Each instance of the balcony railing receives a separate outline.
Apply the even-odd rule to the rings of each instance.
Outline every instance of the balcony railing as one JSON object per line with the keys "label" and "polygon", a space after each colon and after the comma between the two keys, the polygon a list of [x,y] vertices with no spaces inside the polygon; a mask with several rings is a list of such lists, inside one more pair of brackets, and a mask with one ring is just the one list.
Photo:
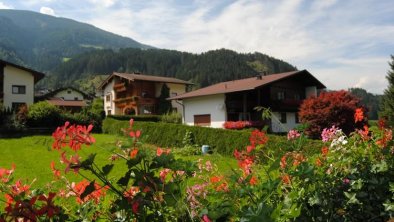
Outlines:
{"label": "balcony railing", "polygon": [[114,99],[115,104],[116,103],[120,103],[132,101],[135,102],[135,98],[134,96],[131,96],[129,97],[120,98]]}

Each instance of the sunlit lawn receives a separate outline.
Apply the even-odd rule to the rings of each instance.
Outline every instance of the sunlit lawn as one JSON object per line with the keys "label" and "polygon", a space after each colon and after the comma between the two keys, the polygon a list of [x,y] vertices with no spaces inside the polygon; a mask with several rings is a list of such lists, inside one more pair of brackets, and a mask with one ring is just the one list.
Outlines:
{"label": "sunlit lawn", "polygon": [[[0,139],[0,168],[11,168],[12,163],[16,165],[16,169],[14,173],[14,178],[22,179],[30,184],[34,178],[35,180],[31,187],[39,188],[45,185],[54,179],[50,166],[51,162],[55,161],[57,168],[64,169],[59,161],[60,151],[52,150],[51,146],[53,141],[51,136],[30,136],[26,137],[9,139]],[[92,153],[97,153],[96,160],[97,165],[102,166],[110,162],[109,158],[112,154],[111,152],[115,146],[115,142],[119,140],[124,140],[124,138],[116,136],[103,134],[95,134],[96,143],[90,146],[85,146],[79,151],[79,155],[85,157]],[[231,172],[231,168],[235,168],[237,164],[234,158],[225,157],[215,153],[210,155],[205,155],[183,156],[177,155],[175,157],[197,162],[201,158],[203,162],[209,160],[216,165],[221,174],[227,174]],[[119,178],[124,175],[126,168],[122,161],[117,163],[110,175],[112,178]],[[79,181],[83,179],[79,174],[69,173],[65,176],[71,181]],[[91,177],[88,173],[86,177]],[[67,152],[70,154],[73,152]]]}

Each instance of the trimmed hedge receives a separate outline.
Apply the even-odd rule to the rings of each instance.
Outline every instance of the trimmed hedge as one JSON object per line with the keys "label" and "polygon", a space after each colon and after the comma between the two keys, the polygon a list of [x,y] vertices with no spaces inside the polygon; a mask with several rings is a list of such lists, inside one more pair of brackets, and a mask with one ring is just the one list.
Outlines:
{"label": "trimmed hedge", "polygon": [[105,118],[111,118],[117,120],[127,120],[127,121],[131,119],[131,118],[135,120],[135,121],[139,121],[158,122],[161,120],[161,116],[159,115],[137,115],[139,116],[131,115],[110,115]]}
{"label": "trimmed hedge", "polygon": [[[195,143],[199,145],[208,145],[217,152],[224,155],[232,155],[235,148],[236,149],[244,149],[249,143],[250,130],[244,130],[240,131],[211,128],[159,122],[141,122],[135,121],[133,128],[138,129],[142,131],[144,140],[149,143],[164,147],[183,147],[182,141],[187,131],[191,131],[193,135]],[[129,127],[129,121],[121,121],[110,118],[106,118],[103,122],[102,129],[103,133],[122,135],[121,129],[125,129]],[[269,135],[269,141],[264,148],[268,150],[278,150],[279,148],[288,150],[291,149],[291,145],[285,136]],[[315,140],[308,140],[303,148],[309,154],[319,153],[322,146],[321,141]],[[277,155],[281,155],[279,152]]]}

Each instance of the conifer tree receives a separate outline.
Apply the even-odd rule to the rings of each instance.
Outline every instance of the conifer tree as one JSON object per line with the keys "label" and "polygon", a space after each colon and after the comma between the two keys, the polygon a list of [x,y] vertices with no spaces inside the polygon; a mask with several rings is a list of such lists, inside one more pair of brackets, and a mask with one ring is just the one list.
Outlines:
{"label": "conifer tree", "polygon": [[394,55],[391,55],[391,62],[389,62],[390,69],[387,74],[386,79],[387,79],[389,84],[387,89],[384,92],[383,99],[382,97],[381,110],[380,117],[383,118],[387,119],[387,123],[392,126],[394,126]]}
{"label": "conifer tree", "polygon": [[164,114],[171,111],[172,105],[171,106],[171,101],[167,100],[167,97],[168,99],[170,95],[169,94],[170,91],[167,85],[165,84],[163,84],[161,91],[160,98],[159,96],[158,113],[160,114]]}

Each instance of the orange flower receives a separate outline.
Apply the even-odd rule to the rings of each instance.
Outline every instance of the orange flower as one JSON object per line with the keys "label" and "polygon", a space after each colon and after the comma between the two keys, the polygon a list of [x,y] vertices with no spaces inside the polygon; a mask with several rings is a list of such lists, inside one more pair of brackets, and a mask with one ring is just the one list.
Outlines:
{"label": "orange flower", "polygon": [[252,176],[249,182],[250,185],[252,186],[256,185],[258,181],[256,177],[254,176]]}
{"label": "orange flower", "polygon": [[222,177],[217,176],[213,176],[210,178],[210,182],[213,183],[217,183],[221,181]]}
{"label": "orange flower", "polygon": [[363,121],[364,117],[363,109],[362,108],[358,108],[355,110],[354,119],[355,119],[355,123]]}
{"label": "orange flower", "polygon": [[138,153],[138,149],[134,149],[130,152],[130,156],[132,159],[136,157]]}
{"label": "orange flower", "polygon": [[283,170],[285,168],[287,164],[286,160],[287,156],[285,155],[283,156],[282,157],[280,162],[280,166]]}
{"label": "orange flower", "polygon": [[322,146],[321,152],[323,156],[327,156],[327,155],[329,151],[328,147],[324,146],[323,148]]}
{"label": "orange flower", "polygon": [[319,167],[322,165],[322,161],[319,159],[321,158],[317,158],[315,162],[316,166],[320,166]]}
{"label": "orange flower", "polygon": [[285,184],[290,184],[291,180],[289,175],[287,174],[286,174],[282,176],[282,182]]}
{"label": "orange flower", "polygon": [[55,167],[55,163],[53,160],[51,163],[51,166],[50,166],[55,178],[58,179],[59,179],[61,175],[60,170],[56,169]]}
{"label": "orange flower", "polygon": [[161,156],[163,153],[167,155],[170,154],[171,150],[169,149],[163,149],[159,147],[158,146],[156,154],[157,156]]}
{"label": "orange flower", "polygon": [[228,192],[229,191],[228,186],[229,185],[225,182],[223,182],[223,183],[219,185],[216,189],[216,191],[219,191],[217,192],[221,191]]}

